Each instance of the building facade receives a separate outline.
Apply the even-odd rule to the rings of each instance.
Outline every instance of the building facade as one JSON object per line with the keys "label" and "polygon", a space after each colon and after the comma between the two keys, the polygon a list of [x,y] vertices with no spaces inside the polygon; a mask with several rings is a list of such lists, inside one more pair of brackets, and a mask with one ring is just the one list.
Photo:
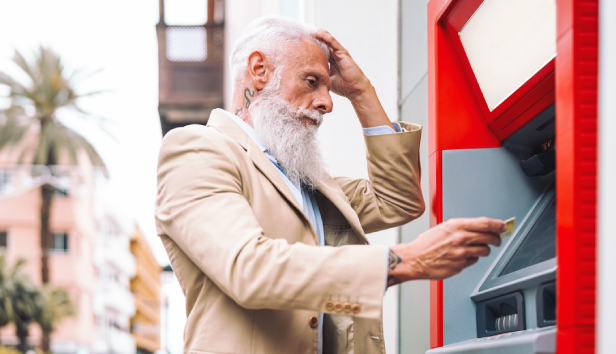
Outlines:
{"label": "building facade", "polygon": [[[67,353],[88,352],[100,354],[134,354],[136,349],[135,342],[130,333],[130,319],[135,313],[135,300],[130,291],[130,279],[136,275],[135,258],[130,252],[130,241],[133,229],[133,223],[115,207],[111,205],[103,171],[86,166],[69,167],[21,166],[4,165],[0,169],[0,246],[6,253],[9,264],[21,258],[26,260],[25,271],[35,284],[39,284],[41,275],[40,225],[41,184],[50,183],[56,187],[51,213],[52,249],[49,264],[51,282],[68,290],[75,308],[75,315],[62,320],[51,335],[51,351],[58,354]],[[13,325],[9,325],[0,332],[0,341],[5,345],[16,345],[18,341]],[[40,346],[41,332],[37,325],[31,324],[29,335],[29,345]]]}
{"label": "building facade", "polygon": [[[58,189],[54,196],[51,212],[50,226],[53,234],[53,246],[49,262],[51,282],[68,290],[72,300],[76,314],[61,321],[51,338],[51,350],[55,353],[74,353],[84,350],[90,350],[95,338],[96,326],[94,315],[94,299],[97,291],[96,276],[97,272],[93,258],[96,230],[96,222],[92,205],[94,185],[94,175],[85,167],[54,167],[50,169],[44,166],[27,166],[19,168],[4,165],[0,170],[1,182],[0,189],[0,230],[5,236],[3,241],[8,260],[11,264],[21,257],[27,261],[24,269],[34,283],[41,283],[40,221],[41,183],[53,183]],[[10,324],[0,332],[0,341],[6,345],[17,345],[17,339],[14,328]],[[31,345],[40,345],[41,333],[38,325],[31,325],[29,341]]]}
{"label": "building facade", "polygon": [[136,228],[130,244],[130,249],[135,258],[136,264],[136,274],[129,284],[134,297],[136,311],[130,322],[131,332],[136,344],[138,354],[149,354],[153,353],[161,348],[160,338],[161,304],[161,275],[162,269],[156,260],[146,240],[139,229]]}
{"label": "building facade", "polygon": [[130,290],[130,280],[136,275],[136,263],[135,258],[130,251],[130,240],[133,236],[133,225],[120,214],[112,212],[113,208],[106,208],[104,203],[97,204],[101,210],[98,214],[98,229],[94,254],[95,263],[97,270],[97,290],[95,298],[95,313],[97,325],[96,338],[93,347],[93,353],[110,354],[134,354],[136,350],[135,341],[130,333],[130,320],[135,314],[135,299]]}

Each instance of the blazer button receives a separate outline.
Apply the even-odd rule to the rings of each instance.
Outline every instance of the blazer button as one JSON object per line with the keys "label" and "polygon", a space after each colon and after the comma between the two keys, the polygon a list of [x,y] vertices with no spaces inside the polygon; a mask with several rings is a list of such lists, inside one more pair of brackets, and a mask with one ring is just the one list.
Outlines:
{"label": "blazer button", "polygon": [[331,311],[335,310],[334,309],[334,303],[331,301],[327,301],[325,304],[325,306],[326,310]]}
{"label": "blazer button", "polygon": [[352,310],[352,305],[349,303],[344,303],[343,306],[343,311],[346,313],[350,313]]}
{"label": "blazer button", "polygon": [[334,304],[334,308],[336,312],[341,312],[343,309],[343,304],[340,302],[335,302]]}
{"label": "blazer button", "polygon": [[318,325],[318,318],[315,316],[311,316],[309,320],[309,324],[311,328],[316,328]]}
{"label": "blazer button", "polygon": [[358,304],[356,303],[352,305],[351,309],[354,314],[357,314],[361,312],[361,306]]}

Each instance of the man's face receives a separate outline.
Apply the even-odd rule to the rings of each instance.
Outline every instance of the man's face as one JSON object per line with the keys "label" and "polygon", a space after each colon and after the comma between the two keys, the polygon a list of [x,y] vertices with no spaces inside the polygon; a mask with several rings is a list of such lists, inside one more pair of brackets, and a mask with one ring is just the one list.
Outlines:
{"label": "man's face", "polygon": [[[305,39],[300,44],[289,49],[292,53],[289,58],[282,74],[282,80],[279,92],[292,108],[300,108],[312,111],[317,111],[323,114],[331,112],[333,104],[329,91],[331,86],[331,81],[329,75],[328,61],[318,44],[311,40]],[[316,125],[316,122],[305,116],[300,117],[303,124],[310,125]]]}

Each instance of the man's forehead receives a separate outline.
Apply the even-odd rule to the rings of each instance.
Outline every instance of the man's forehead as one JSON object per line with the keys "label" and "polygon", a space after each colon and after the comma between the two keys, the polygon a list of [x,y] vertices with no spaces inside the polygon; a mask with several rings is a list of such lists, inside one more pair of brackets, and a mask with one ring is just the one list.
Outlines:
{"label": "man's forehead", "polygon": [[304,39],[300,45],[302,48],[289,48],[291,51],[300,50],[290,55],[296,63],[296,67],[301,73],[318,76],[319,79],[324,81],[329,87],[329,81],[330,65],[326,57],[321,48],[314,40]]}

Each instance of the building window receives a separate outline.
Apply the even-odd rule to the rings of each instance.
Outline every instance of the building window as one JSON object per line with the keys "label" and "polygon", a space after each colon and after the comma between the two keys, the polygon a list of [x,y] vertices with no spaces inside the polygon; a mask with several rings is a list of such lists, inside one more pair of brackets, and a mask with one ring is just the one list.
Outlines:
{"label": "building window", "polygon": [[7,248],[8,246],[8,232],[6,231],[0,231],[0,248]]}
{"label": "building window", "polygon": [[64,188],[54,188],[54,195],[62,197],[64,197],[68,196],[68,189]]}
{"label": "building window", "polygon": [[6,192],[7,188],[8,189],[10,182],[10,178],[11,176],[9,172],[4,171],[0,170],[0,193]]}
{"label": "building window", "polygon": [[168,60],[176,62],[199,62],[204,61],[207,57],[207,42],[206,29],[202,27],[169,27],[166,31],[166,39],[167,43],[166,54]]}
{"label": "building window", "polygon": [[68,234],[66,233],[55,233],[57,234],[53,234],[53,242],[52,251],[56,252],[67,253],[68,253],[69,248],[68,247]]}

